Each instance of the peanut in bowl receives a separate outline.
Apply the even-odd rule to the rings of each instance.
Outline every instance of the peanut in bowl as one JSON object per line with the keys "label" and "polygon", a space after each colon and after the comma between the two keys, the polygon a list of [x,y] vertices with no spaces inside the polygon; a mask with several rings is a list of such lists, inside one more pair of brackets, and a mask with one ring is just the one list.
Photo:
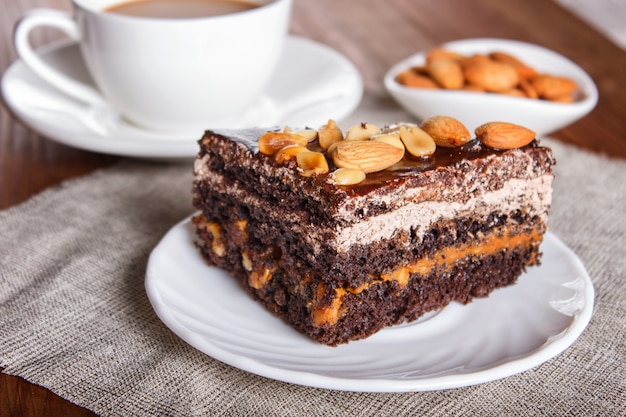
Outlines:
{"label": "peanut in bowl", "polygon": [[[597,105],[598,91],[591,77],[580,67],[568,58],[544,47],[514,40],[484,38],[454,41],[413,55],[396,64],[388,70],[384,78],[385,88],[407,111],[421,120],[440,114],[447,114],[461,121],[472,131],[486,119],[514,123],[528,127],[541,136],[556,131],[585,116]],[[501,60],[513,58],[525,67],[516,67],[518,74],[504,71],[494,78],[483,71],[481,65],[466,64],[464,60],[494,56],[495,52],[503,56],[494,57]],[[546,82],[551,89],[555,83],[566,89],[565,94],[549,92]],[[414,75],[416,79],[407,81],[404,77]],[[446,61],[454,61],[456,65],[448,65]],[[426,86],[420,86],[425,77]],[[522,91],[527,87],[528,93]]]}

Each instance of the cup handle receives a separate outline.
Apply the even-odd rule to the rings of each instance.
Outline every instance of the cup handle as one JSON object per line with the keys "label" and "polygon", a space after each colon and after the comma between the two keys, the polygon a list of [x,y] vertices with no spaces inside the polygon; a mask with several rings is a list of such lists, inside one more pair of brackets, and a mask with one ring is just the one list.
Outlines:
{"label": "cup handle", "polygon": [[53,86],[68,95],[83,102],[100,107],[107,106],[106,102],[99,92],[90,86],[74,79],[54,68],[43,60],[32,48],[29,41],[29,34],[35,28],[41,26],[49,26],[60,30],[77,42],[81,37],[77,22],[68,14],[60,11],[49,9],[33,9],[26,13],[17,23],[14,33],[14,45],[19,56],[30,69]]}

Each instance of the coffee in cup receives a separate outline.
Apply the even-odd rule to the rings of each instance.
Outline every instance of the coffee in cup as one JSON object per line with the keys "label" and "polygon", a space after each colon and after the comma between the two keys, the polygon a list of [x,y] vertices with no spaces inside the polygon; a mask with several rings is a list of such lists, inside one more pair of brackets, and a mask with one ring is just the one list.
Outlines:
{"label": "coffee in cup", "polygon": [[260,6],[259,4],[243,0],[133,0],[119,3],[103,9],[107,12],[132,16],[156,18],[193,18],[224,15],[253,9]]}

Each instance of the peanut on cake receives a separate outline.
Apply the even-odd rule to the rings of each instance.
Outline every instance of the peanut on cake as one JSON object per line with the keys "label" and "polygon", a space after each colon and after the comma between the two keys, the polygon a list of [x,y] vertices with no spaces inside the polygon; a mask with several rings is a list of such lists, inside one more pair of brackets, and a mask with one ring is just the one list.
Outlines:
{"label": "peanut on cake", "polygon": [[547,229],[554,161],[550,149],[540,146],[532,131],[514,124],[495,122],[478,127],[472,136],[458,120],[438,115],[419,124],[396,124],[380,128],[366,122],[342,131],[333,120],[316,130],[260,129],[207,131],[201,140],[194,168],[193,201],[199,212],[193,219],[198,238],[197,246],[208,263],[228,271],[264,306],[294,328],[318,342],[332,346],[367,337],[387,326],[414,320],[427,312],[441,309],[453,301],[468,303],[475,297],[487,297],[494,289],[515,283],[526,267],[539,264],[541,239]]}

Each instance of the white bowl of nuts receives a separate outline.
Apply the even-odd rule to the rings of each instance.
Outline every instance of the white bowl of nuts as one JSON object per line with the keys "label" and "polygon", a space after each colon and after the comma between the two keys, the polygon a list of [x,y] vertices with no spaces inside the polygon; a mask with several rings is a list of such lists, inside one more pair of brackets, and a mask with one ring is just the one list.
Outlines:
{"label": "white bowl of nuts", "polygon": [[421,120],[437,115],[446,114],[459,120],[472,131],[486,119],[519,124],[534,130],[538,136],[543,136],[566,126],[588,114],[596,106],[598,99],[598,91],[591,77],[580,67],[564,56],[540,46],[513,40],[484,38],[454,41],[408,57],[390,68],[384,77],[384,84],[388,92],[408,111]]}

